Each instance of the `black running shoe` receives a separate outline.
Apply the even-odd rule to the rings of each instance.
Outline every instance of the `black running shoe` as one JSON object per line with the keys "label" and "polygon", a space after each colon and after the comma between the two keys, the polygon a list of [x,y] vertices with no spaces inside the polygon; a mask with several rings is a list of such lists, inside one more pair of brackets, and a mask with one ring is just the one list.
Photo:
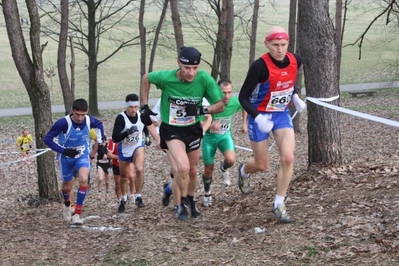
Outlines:
{"label": "black running shoe", "polygon": [[176,218],[179,220],[187,220],[189,215],[188,214],[187,206],[182,202],[178,207],[176,211]]}
{"label": "black running shoe", "polygon": [[166,188],[169,184],[170,183],[165,183],[163,187],[164,191],[164,194],[162,198],[162,203],[164,207],[168,206],[170,202],[170,197],[173,195],[166,192]]}
{"label": "black running shoe", "polygon": [[138,208],[143,208],[145,207],[145,203],[144,205],[142,198],[141,197],[137,197],[135,200],[135,204],[136,204]]}
{"label": "black running shoe", "polygon": [[125,211],[125,207],[126,201],[121,200],[120,203],[120,204],[118,208],[118,212],[120,213],[124,213]]}
{"label": "black running shoe", "polygon": [[190,203],[191,207],[190,205],[191,213],[191,217],[194,218],[199,218],[197,217],[201,216],[201,214],[197,207],[196,208],[196,204],[195,201],[193,201]]}

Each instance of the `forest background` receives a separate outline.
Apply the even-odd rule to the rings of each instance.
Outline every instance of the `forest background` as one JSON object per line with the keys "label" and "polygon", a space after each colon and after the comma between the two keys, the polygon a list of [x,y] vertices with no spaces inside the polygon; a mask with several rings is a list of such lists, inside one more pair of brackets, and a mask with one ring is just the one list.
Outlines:
{"label": "forest background", "polygon": [[[364,32],[369,24],[381,11],[381,7],[378,1],[349,1],[343,41],[341,72],[341,84],[377,82],[394,80],[398,77],[399,46],[397,25],[386,25],[383,19],[377,20],[367,33],[361,49],[361,57],[359,61],[360,51],[358,45],[352,45]],[[99,67],[98,78],[98,101],[104,101],[123,100],[125,95],[132,92],[138,93],[140,84],[140,45],[134,45],[123,49]],[[26,107],[30,105],[26,90],[17,72],[12,58],[3,18],[0,13],[0,63],[1,83],[0,108]],[[263,39],[272,25],[281,25],[288,29],[289,0],[283,0],[262,3],[259,9],[259,22],[255,58],[265,52]],[[231,78],[233,82],[235,92],[239,91],[249,65],[249,39],[244,33],[241,25],[235,31],[231,72]],[[57,50],[58,44],[54,39],[44,36],[40,39],[42,44],[48,43],[43,52],[43,59],[46,81],[50,89],[52,104],[64,104],[57,74]],[[156,52],[154,70],[167,69],[177,67],[173,31],[170,15],[165,17],[163,33],[171,38],[160,43]],[[182,18],[183,32],[185,39],[185,46],[196,46],[203,53],[203,62],[200,67],[210,72],[210,67],[204,61],[212,62],[213,48],[207,40],[198,34]],[[75,48],[76,56],[76,79],[75,98],[88,98],[87,56]],[[149,28],[154,27],[159,18],[160,6],[151,2],[145,12],[145,26]],[[99,57],[105,57],[112,49],[112,40],[100,42]],[[138,27],[135,21],[130,25],[120,25],[126,28],[126,34],[138,35]],[[203,2],[201,12],[211,14],[210,6]],[[26,19],[28,15],[22,4],[20,14],[21,18]],[[152,89],[151,97],[159,97],[159,91]],[[28,35],[29,25],[25,23],[23,27]],[[68,49],[66,62],[70,62],[70,53]],[[334,16],[334,7],[332,6],[330,13]],[[251,8],[248,9],[246,16],[250,16]],[[42,19],[42,24],[46,24],[46,19]],[[238,1],[243,5],[247,1]],[[212,23],[208,23],[207,27],[211,27]],[[244,17],[245,14],[238,14]]]}

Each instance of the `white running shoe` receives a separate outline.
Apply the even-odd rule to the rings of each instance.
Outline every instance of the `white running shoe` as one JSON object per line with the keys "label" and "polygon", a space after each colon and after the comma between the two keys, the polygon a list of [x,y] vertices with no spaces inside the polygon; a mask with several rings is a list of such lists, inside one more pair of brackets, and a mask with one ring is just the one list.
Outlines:
{"label": "white running shoe", "polygon": [[81,219],[79,214],[74,214],[72,217],[72,219],[70,223],[70,224],[77,225],[83,225],[83,223],[82,219]]}
{"label": "white running shoe", "polygon": [[203,203],[204,206],[208,207],[212,206],[212,196],[210,192],[204,194]]}
{"label": "white running shoe", "polygon": [[72,216],[70,206],[65,206],[64,204],[63,211],[63,217],[65,221],[70,222],[71,220],[71,214]]}
{"label": "white running shoe", "polygon": [[226,172],[222,172],[222,176],[223,182],[225,186],[230,186],[231,184],[230,176],[228,171],[224,171]]}

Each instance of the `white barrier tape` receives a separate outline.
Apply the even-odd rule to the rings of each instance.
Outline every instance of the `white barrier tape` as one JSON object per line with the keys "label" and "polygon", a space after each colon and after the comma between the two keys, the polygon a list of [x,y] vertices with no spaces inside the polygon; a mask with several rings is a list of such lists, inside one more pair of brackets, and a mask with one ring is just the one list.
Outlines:
{"label": "white barrier tape", "polygon": [[341,107],[325,103],[316,98],[311,97],[307,97],[307,101],[308,100],[316,104],[341,112],[359,117],[373,121],[386,124],[392,126],[399,127],[399,122],[397,121],[392,120],[379,117],[359,112],[348,109]]}
{"label": "white barrier tape", "polygon": [[52,150],[48,148],[49,149],[44,149],[40,152],[35,154],[28,157],[17,160],[16,160],[9,162],[4,163],[0,163],[0,167],[2,165],[7,165],[23,161],[33,158],[34,158],[43,154],[46,152]]}
{"label": "white barrier tape", "polygon": [[[0,152],[0,155],[14,154],[18,154],[22,153],[22,151],[18,152],[12,151],[14,152]],[[50,150],[47,148],[43,149],[39,149],[33,150],[28,151],[31,152],[31,153],[37,151],[35,152],[40,151]]]}

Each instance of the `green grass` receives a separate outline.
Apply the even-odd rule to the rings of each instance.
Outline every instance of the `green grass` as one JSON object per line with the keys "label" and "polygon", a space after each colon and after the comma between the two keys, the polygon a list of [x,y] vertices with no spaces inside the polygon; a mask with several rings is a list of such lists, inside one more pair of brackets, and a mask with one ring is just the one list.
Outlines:
{"label": "green grass", "polygon": [[[372,28],[368,34],[362,50],[362,59],[358,61],[358,46],[348,46],[343,49],[341,81],[342,84],[386,81],[394,78],[393,68],[386,68],[388,62],[393,62],[398,55],[398,45],[396,41],[388,42],[385,38],[388,34],[388,29],[383,25],[383,21],[378,21],[378,25]],[[108,101],[123,100],[126,94],[133,92],[138,93],[140,85],[139,63],[140,47],[135,46],[124,49],[111,59],[100,66],[98,76],[98,101]],[[0,27],[0,71],[2,75],[0,91],[0,108],[9,108],[30,106],[29,98],[15,67],[12,58],[5,27]],[[257,57],[266,51],[263,45],[263,39],[271,25],[282,25],[286,27],[288,23],[288,14],[289,0],[282,0],[277,2],[276,9],[271,8],[268,2],[260,10],[263,17],[258,26],[258,41],[256,52]],[[235,91],[239,90],[248,69],[248,61],[249,45],[247,36],[240,36],[237,31],[235,38],[231,71],[231,78],[233,82]],[[351,7],[348,14],[348,19],[344,36],[344,45],[351,43],[357,39],[379,10],[364,14],[364,10]],[[76,49],[76,97],[88,98],[88,84],[87,57],[81,52]],[[185,45],[194,45],[202,52],[204,60],[211,61],[213,53],[212,47],[189,30],[187,24],[183,22],[183,30],[185,34]],[[158,48],[154,70],[176,68],[176,52]],[[41,43],[49,42],[43,54],[44,67],[48,70],[54,68],[57,73],[56,66],[57,43],[47,38],[42,37]],[[57,75],[51,78],[45,77],[51,92],[52,103],[59,105],[63,103],[62,95]],[[158,12],[152,11],[146,13],[146,26],[150,26],[159,16]],[[100,47],[100,59],[111,50],[110,44],[103,41]],[[157,97],[159,93],[153,85],[150,92],[150,97]],[[209,72],[209,67],[204,63],[200,66]],[[3,15],[0,13],[0,21],[4,21]],[[170,15],[167,19],[170,25]],[[67,63],[71,60],[68,56]]]}

